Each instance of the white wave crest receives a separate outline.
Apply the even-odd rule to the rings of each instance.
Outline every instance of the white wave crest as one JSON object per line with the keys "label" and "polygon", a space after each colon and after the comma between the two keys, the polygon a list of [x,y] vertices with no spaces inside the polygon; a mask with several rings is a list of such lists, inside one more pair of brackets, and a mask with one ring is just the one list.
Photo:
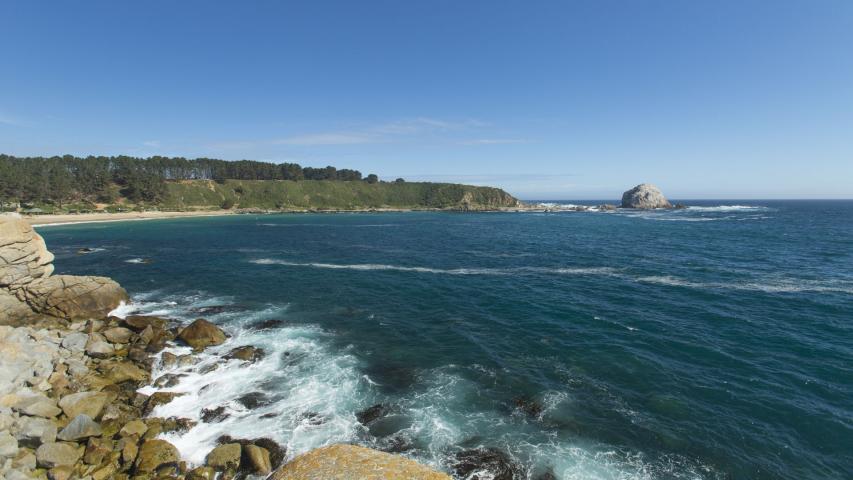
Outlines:
{"label": "white wave crest", "polygon": [[307,263],[264,258],[252,260],[249,262],[260,265],[280,265],[284,266],[365,271],[394,271],[453,275],[509,275],[529,273],[575,275],[615,275],[619,270],[609,267],[590,267],[562,268],[532,267],[498,268],[462,268],[444,269],[427,267],[380,264],[336,264],[311,262]]}
{"label": "white wave crest", "polygon": [[823,281],[803,279],[767,279],[763,281],[721,282],[696,282],[673,276],[667,275],[663,276],[645,276],[637,278],[639,282],[699,289],[763,291],[769,293],[796,293],[801,292],[853,294],[853,282],[838,280],[827,280]]}
{"label": "white wave crest", "polygon": [[721,205],[719,206],[688,206],[686,210],[688,212],[731,212],[754,211],[768,210],[768,207],[751,205]]}

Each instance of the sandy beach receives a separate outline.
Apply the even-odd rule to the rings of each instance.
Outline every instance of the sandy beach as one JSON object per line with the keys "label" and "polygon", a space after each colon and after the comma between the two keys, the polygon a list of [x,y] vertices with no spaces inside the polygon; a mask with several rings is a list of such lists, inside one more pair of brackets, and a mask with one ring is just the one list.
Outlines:
{"label": "sandy beach", "polygon": [[216,210],[212,211],[195,211],[173,212],[162,211],[107,213],[67,214],[27,215],[22,215],[31,225],[36,226],[104,222],[137,220],[160,219],[184,217],[213,216],[233,215],[238,212],[226,210]]}

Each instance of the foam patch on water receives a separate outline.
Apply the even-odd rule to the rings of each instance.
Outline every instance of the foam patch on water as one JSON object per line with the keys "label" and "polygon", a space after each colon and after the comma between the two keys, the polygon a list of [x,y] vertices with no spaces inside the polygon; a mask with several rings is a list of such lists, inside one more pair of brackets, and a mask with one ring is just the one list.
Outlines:
{"label": "foam patch on water", "polygon": [[503,268],[458,268],[448,269],[414,266],[407,266],[380,264],[342,264],[293,262],[282,260],[265,258],[252,260],[249,262],[260,265],[279,265],[283,266],[343,270],[370,271],[392,271],[422,273],[454,275],[511,275],[527,273],[577,275],[615,275],[619,270],[609,267],[569,267],[565,268],[531,267]]}
{"label": "foam patch on water", "polygon": [[[152,375],[154,379],[165,374],[180,375],[178,384],[169,388],[145,387],[139,391],[148,395],[157,391],[182,393],[170,403],[154,408],[152,416],[189,418],[199,423],[185,433],[170,433],[163,436],[177,447],[185,459],[194,464],[203,464],[205,456],[215,445],[218,437],[226,434],[238,438],[269,437],[287,446],[289,457],[329,443],[352,441],[358,426],[353,413],[370,401],[369,384],[358,369],[356,359],[345,352],[329,351],[326,333],[316,327],[294,326],[258,330],[249,327],[254,322],[281,317],[287,306],[273,306],[254,312],[222,312],[209,317],[229,320],[224,326],[231,336],[226,343],[195,355],[194,364],[164,369],[158,360]],[[170,306],[167,316],[187,321],[200,308],[224,304],[228,298],[199,299],[197,294],[190,294],[188,303],[154,302],[146,298],[131,305],[123,305],[114,312],[122,316],[130,314],[164,314],[164,304]],[[263,348],[265,357],[253,364],[234,359],[226,360],[222,357],[233,348],[246,345]],[[208,423],[201,421],[202,409],[213,409],[223,407],[228,417],[221,421]],[[191,354],[190,348],[172,345],[163,351],[179,355]],[[252,394],[258,406],[247,408],[245,394]]]}
{"label": "foam patch on water", "polygon": [[764,206],[744,205],[721,205],[719,206],[689,206],[685,209],[689,212],[732,212],[755,211],[765,211],[770,209]]}
{"label": "foam patch on water", "polygon": [[743,290],[752,291],[761,291],[769,293],[793,293],[804,292],[827,293],[840,293],[853,294],[853,281],[831,280],[783,279],[761,281],[721,282],[695,282],[669,275],[663,276],[645,276],[637,278],[638,282],[701,289]]}
{"label": "foam patch on water", "polygon": [[[139,391],[146,394],[162,391],[182,394],[169,403],[154,408],[152,416],[188,418],[198,422],[191,430],[160,435],[178,448],[182,457],[195,466],[202,463],[221,435],[243,438],[268,437],[286,446],[288,459],[317,447],[339,442],[357,443],[376,448],[387,447],[389,439],[401,440],[411,446],[403,455],[449,472],[454,454],[464,448],[495,447],[505,451],[532,477],[547,471],[562,479],[653,479],[664,473],[667,478],[704,478],[696,464],[676,456],[664,463],[649,460],[637,453],[620,451],[580,439],[567,439],[542,430],[540,422],[571,408],[572,400],[567,392],[551,391],[541,396],[542,411],[535,419],[482,406],[483,386],[470,378],[493,378],[501,373],[479,365],[464,367],[450,365],[417,373],[414,386],[391,397],[379,395],[379,382],[365,375],[358,359],[347,350],[333,350],[330,334],[312,325],[266,324],[264,329],[254,328],[257,322],[286,318],[287,306],[272,305],[253,311],[222,310],[210,317],[221,323],[231,336],[224,344],[194,355],[194,364],[164,368],[159,357],[151,376],[155,379],[165,374],[179,375],[177,385],[160,388],[148,385]],[[169,311],[167,316],[188,322],[201,307],[234,305],[232,298],[211,296],[199,291],[174,296],[154,292],[135,296],[133,304],[123,304],[112,313],[121,316]],[[357,422],[355,413],[380,402],[393,406],[393,413],[382,419],[384,432],[368,429]],[[266,355],[255,364],[222,357],[233,348],[246,345],[262,348]],[[227,417],[216,421],[202,422],[202,409],[222,408]],[[179,355],[192,354],[190,347],[171,345],[164,351]],[[251,408],[245,404],[248,393],[258,402]]]}

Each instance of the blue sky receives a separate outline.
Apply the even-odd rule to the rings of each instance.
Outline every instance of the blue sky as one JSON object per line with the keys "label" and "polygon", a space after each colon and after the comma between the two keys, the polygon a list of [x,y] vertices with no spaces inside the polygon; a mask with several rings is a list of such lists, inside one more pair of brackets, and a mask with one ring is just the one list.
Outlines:
{"label": "blue sky", "polygon": [[654,182],[674,198],[853,198],[853,2],[845,0],[793,1],[404,1],[216,2],[209,1],[49,2],[20,0],[0,2],[5,41],[0,42],[0,152],[18,155],[89,154],[170,155],[296,162],[312,166],[333,165],[393,177],[499,185],[522,198],[613,199],[638,182]]}

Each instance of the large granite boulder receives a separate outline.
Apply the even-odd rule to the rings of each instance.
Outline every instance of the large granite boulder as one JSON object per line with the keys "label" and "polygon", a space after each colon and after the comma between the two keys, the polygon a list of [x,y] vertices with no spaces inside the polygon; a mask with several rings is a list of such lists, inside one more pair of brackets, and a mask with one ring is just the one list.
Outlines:
{"label": "large granite boulder", "polygon": [[226,336],[223,330],[205,319],[197,319],[179,333],[178,338],[190,346],[196,351],[200,351],[209,346],[219,345],[225,342]]}
{"label": "large granite boulder", "polygon": [[114,281],[105,277],[60,275],[52,276],[54,256],[47,250],[44,240],[24,219],[14,214],[2,214],[0,218],[0,325],[18,325],[30,321],[37,314],[71,320],[80,319],[102,318],[128,298],[127,293]]}
{"label": "large granite boulder", "polygon": [[165,440],[153,439],[149,439],[144,442],[139,450],[138,455],[135,461],[135,471],[139,474],[152,473],[160,467],[166,465],[176,465],[180,459],[178,449]]}
{"label": "large granite boulder", "polygon": [[647,209],[668,208],[672,208],[672,204],[667,200],[659,189],[654,185],[645,183],[638,185],[631,189],[623,193],[621,205],[622,208]]}
{"label": "large granite boulder", "polygon": [[14,290],[22,287],[36,279],[48,277],[54,271],[52,263],[54,256],[49,252],[43,239],[32,227],[29,223],[16,215],[6,214],[0,216],[0,286]]}
{"label": "large granite boulder", "polygon": [[27,285],[23,290],[23,297],[33,310],[56,317],[68,319],[79,319],[102,318],[121,304],[129,299],[125,290],[116,282],[107,277],[58,275],[35,280]]}
{"label": "large granite boulder", "polygon": [[330,480],[373,480],[396,479],[425,480],[451,480],[448,475],[433,470],[410,459],[358,446],[338,444],[313,450],[294,459],[273,473],[269,480],[307,480],[320,478]]}

